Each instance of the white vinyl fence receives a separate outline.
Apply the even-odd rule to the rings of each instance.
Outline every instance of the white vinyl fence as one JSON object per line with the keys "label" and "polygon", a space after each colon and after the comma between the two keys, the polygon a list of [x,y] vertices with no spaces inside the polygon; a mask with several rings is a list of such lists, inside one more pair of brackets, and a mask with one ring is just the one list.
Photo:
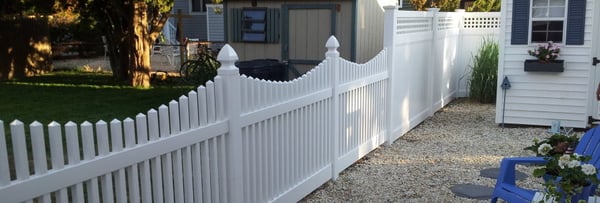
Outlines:
{"label": "white vinyl fence", "polygon": [[287,83],[259,80],[240,75],[234,63],[238,58],[234,50],[227,44],[221,51],[217,59],[222,63],[214,80],[165,105],[123,120],[60,124],[53,122],[46,126],[36,121],[28,126],[17,120],[9,124],[11,139],[8,143],[4,123],[0,120],[0,202],[246,202],[293,202],[299,200],[327,181],[336,178],[340,172],[385,142],[390,143],[453,99],[457,89],[457,67],[453,62],[460,44],[459,28],[461,13],[413,12],[405,13],[386,7],[386,48],[369,62],[361,65],[339,58],[338,41],[332,36],[327,42],[326,60],[303,76]]}

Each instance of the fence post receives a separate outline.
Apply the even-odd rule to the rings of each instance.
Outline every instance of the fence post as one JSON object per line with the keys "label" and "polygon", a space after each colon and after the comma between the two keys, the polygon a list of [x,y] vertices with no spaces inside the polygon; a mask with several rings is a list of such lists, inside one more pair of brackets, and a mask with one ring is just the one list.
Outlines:
{"label": "fence post", "polygon": [[336,180],[338,176],[337,161],[338,156],[339,140],[340,114],[339,109],[340,105],[339,98],[339,64],[338,62],[340,54],[336,49],[340,46],[338,41],[332,34],[327,41],[326,44],[327,51],[325,55],[331,69],[331,74],[332,96],[333,102],[332,111],[333,125],[332,156],[332,180]]}
{"label": "fence post", "polygon": [[243,181],[242,150],[241,115],[241,102],[240,77],[238,68],[233,64],[239,59],[236,53],[230,45],[226,44],[221,50],[218,55],[217,58],[222,64],[218,71],[217,77],[221,77],[223,80],[223,96],[224,98],[226,115],[229,122],[229,136],[226,140],[227,166],[227,193],[229,198],[226,202],[244,202],[243,195]]}
{"label": "fence post", "polygon": [[427,68],[428,80],[427,96],[428,116],[433,116],[434,112],[434,100],[433,102],[434,94],[434,89],[435,79],[434,74],[437,74],[433,70],[435,65],[437,65],[439,59],[437,48],[439,47],[437,42],[438,34],[438,27],[439,23],[438,21],[440,8],[429,8],[428,10],[432,15],[432,40],[431,49],[433,53],[433,57],[430,58],[429,63]]}
{"label": "fence post", "polygon": [[384,32],[383,46],[387,53],[388,77],[388,83],[386,103],[386,118],[387,122],[385,139],[387,140],[383,143],[387,146],[392,144],[394,140],[393,135],[394,128],[392,118],[392,112],[396,112],[392,105],[392,99],[395,98],[396,91],[392,91],[393,87],[395,87],[394,82],[394,72],[395,62],[394,58],[395,54],[395,34],[397,29],[396,24],[398,6],[385,6],[384,23]]}

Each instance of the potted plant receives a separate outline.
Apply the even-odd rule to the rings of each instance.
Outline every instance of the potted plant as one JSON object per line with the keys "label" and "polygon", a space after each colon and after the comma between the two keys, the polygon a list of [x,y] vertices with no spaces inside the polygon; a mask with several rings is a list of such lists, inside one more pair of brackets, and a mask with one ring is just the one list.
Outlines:
{"label": "potted plant", "polygon": [[[593,164],[583,163],[591,160],[591,156],[582,156],[575,153],[573,154],[558,154],[546,157],[547,163],[539,168],[534,169],[533,174],[534,177],[543,177],[545,181],[544,185],[546,189],[544,193],[544,201],[555,202],[574,202],[587,201],[592,192],[593,186],[598,183],[597,174],[596,176],[597,170]],[[551,148],[544,144],[540,153],[551,151]]]}
{"label": "potted plant", "polygon": [[573,148],[578,144],[579,138],[575,135],[571,135],[560,133],[556,133],[542,140],[535,139],[533,140],[534,144],[523,149],[528,150],[534,152],[538,156],[548,156],[561,155],[565,153],[572,153]]}
{"label": "potted plant", "polygon": [[527,72],[564,72],[564,60],[558,60],[555,58],[559,57],[560,49],[558,46],[551,41],[543,44],[538,45],[536,49],[532,50],[528,50],[528,54],[537,58],[532,60],[526,60],[524,64],[524,70]]}

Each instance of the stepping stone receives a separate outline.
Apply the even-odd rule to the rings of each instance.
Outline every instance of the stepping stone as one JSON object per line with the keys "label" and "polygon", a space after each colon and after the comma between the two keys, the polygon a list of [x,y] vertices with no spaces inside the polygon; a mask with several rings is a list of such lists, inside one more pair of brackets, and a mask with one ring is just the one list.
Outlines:
{"label": "stepping stone", "polygon": [[[498,177],[499,173],[499,168],[487,168],[489,169],[484,169],[480,171],[480,176],[485,177],[496,179]],[[515,175],[516,180],[522,180],[528,177],[528,175],[522,172],[518,171],[517,170]]]}
{"label": "stepping stone", "polygon": [[491,187],[481,185],[469,184],[456,184],[449,188],[454,194],[460,197],[483,200],[490,199],[492,195],[493,191],[493,188]]}

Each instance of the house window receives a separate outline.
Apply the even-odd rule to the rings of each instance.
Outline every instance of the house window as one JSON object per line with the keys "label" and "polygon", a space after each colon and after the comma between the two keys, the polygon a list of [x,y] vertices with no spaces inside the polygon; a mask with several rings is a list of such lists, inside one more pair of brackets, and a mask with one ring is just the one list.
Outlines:
{"label": "house window", "polygon": [[531,11],[531,42],[537,43],[551,41],[559,43],[563,41],[565,23],[566,9],[566,0],[532,0]]}
{"label": "house window", "polygon": [[253,42],[266,42],[266,18],[267,8],[247,8],[242,10],[242,41]]}
{"label": "house window", "polygon": [[202,13],[206,12],[206,0],[190,0],[190,4],[189,9],[190,7],[190,13]]}

